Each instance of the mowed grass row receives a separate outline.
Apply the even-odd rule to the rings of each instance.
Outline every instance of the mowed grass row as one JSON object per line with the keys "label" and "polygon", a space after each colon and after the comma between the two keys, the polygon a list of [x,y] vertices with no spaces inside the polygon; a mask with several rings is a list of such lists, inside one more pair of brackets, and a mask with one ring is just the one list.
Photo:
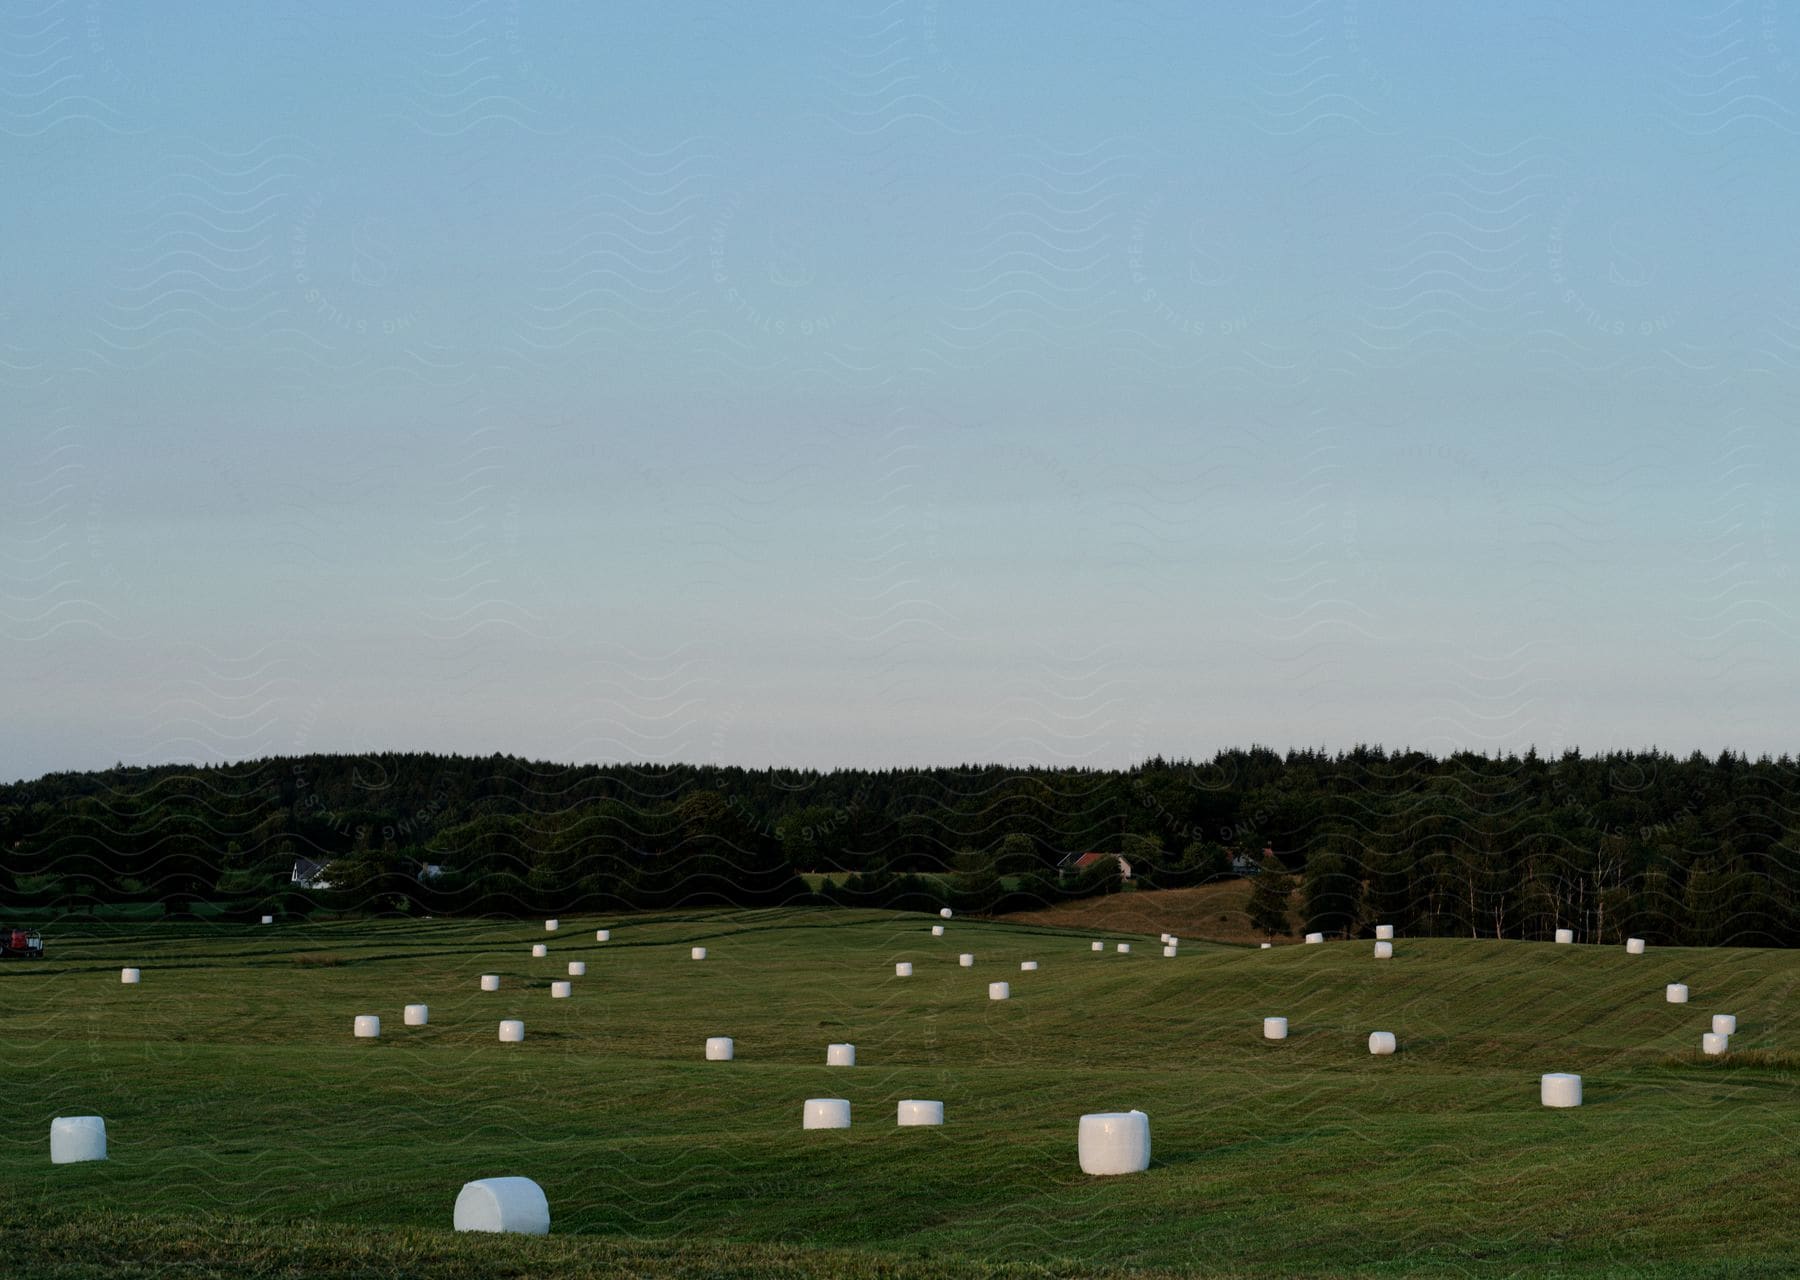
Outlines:
{"label": "mowed grass row", "polygon": [[[0,1169],[0,1197],[32,1215],[43,1263],[75,1276],[99,1254],[162,1249],[184,1220],[264,1248],[292,1223],[341,1230],[346,1256],[381,1257],[388,1229],[404,1228],[449,1270],[580,1247],[578,1241],[459,1240],[447,1231],[455,1191],[470,1178],[523,1173],[546,1188],[558,1237],[591,1235],[616,1266],[626,1245],[717,1271],[758,1259],[759,1274],[810,1274],[807,1250],[974,1265],[1023,1258],[1077,1271],[1102,1265],[1240,1274],[1566,1271],[1579,1274],[1780,1274],[1791,1266],[1800,1116],[1793,1021],[1800,960],[1785,952],[1609,949],[1401,938],[1392,961],[1374,961],[1367,942],[1261,950],[1184,944],[1174,960],[1140,936],[1130,956],[1089,951],[1088,933],[956,919],[935,939],[930,916],[821,911],[695,912],[542,925],[446,920],[259,927],[130,925],[50,934],[51,961],[0,968],[0,1035],[16,1065],[0,1098],[0,1126],[15,1157]],[[1154,1161],[1145,1175],[1092,1180],[1077,1169],[1074,1132],[1081,1112],[1135,1107],[1151,1115]],[[112,1158],[104,1164],[49,1166],[48,1119],[83,1112],[107,1117]],[[1581,1072],[1588,1105],[1559,1113],[1537,1105],[1539,1073]],[[854,1128],[803,1133],[800,1103],[814,1095],[850,1098]],[[896,1129],[894,1103],[908,1096],[945,1101],[944,1129]],[[1730,1059],[1703,1059],[1698,1044],[1713,1011],[1739,1015]],[[567,1001],[548,995],[572,958],[590,965]],[[703,1062],[706,1035],[734,1036],[737,1062]],[[1365,1038],[1376,1029],[1396,1032],[1400,1053],[1372,1059]],[[856,1043],[857,1068],[823,1066],[831,1041]],[[358,1013],[382,1015],[380,1041],[351,1038]],[[1287,1015],[1291,1039],[1262,1041],[1262,1017]],[[497,1042],[501,1017],[525,1020],[525,1044]],[[429,1003],[431,1026],[403,1027],[403,1004]],[[1666,1004],[1668,981],[1690,983],[1692,1003]],[[118,984],[124,964],[144,967],[141,987]],[[1014,998],[989,1002],[986,983],[1004,979]],[[819,1258],[816,1274],[843,1274],[843,1257]],[[477,990],[486,972],[503,975],[500,993]]]}

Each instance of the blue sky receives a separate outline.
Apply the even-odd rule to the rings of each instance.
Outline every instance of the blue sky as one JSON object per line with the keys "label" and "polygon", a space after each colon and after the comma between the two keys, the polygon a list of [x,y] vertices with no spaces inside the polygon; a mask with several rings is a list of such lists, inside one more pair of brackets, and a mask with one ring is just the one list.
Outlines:
{"label": "blue sky", "polygon": [[603,6],[475,2],[434,6],[313,5],[272,19],[229,6],[62,6],[3,18],[0,232],[0,777],[106,764],[411,747],[569,759],[678,759],[823,766],[988,759],[1101,765],[1235,744],[1790,750],[1799,706],[1795,580],[1800,156],[1800,13],[1531,3],[1502,13],[1346,0],[1233,17],[1171,4],[657,6],[623,17]]}

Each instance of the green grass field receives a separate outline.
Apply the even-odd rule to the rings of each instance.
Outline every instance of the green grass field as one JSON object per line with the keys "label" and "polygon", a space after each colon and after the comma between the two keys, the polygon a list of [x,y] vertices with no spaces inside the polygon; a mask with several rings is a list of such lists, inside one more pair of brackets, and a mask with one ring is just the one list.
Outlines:
{"label": "green grass field", "polygon": [[[1261,950],[1185,944],[1175,960],[1140,936],[1131,956],[1090,953],[1085,932],[957,920],[936,940],[926,916],[814,910],[692,913],[541,924],[442,920],[273,926],[87,924],[48,932],[51,960],[1,965],[0,1271],[38,1277],[304,1275],[853,1277],[1158,1275],[1793,1276],[1800,1210],[1800,957],[1784,952],[1609,949],[1498,942],[1400,940],[1393,961],[1374,961],[1367,942]],[[534,1177],[548,1193],[555,1225],[549,1239],[455,1235],[450,1210],[463,1181],[508,1173]],[[1147,1174],[1098,1180],[1079,1173],[1074,1136],[1081,1112],[1132,1108],[1150,1113],[1155,1158]],[[52,1167],[46,1134],[53,1115],[104,1115],[111,1159]],[[851,1131],[802,1132],[801,1101],[814,1095],[851,1099]],[[1539,1107],[1539,1073],[1581,1072],[1588,1105],[1572,1112]],[[896,1129],[896,1100],[943,1099],[944,1129]],[[1699,1039],[1714,1011],[1739,1016],[1730,1058],[1703,1059]],[[548,996],[571,958],[590,963],[571,1000]],[[737,1062],[704,1062],[705,1036],[735,1036]],[[1400,1053],[1373,1059],[1365,1040],[1377,1028],[1398,1034]],[[826,1068],[826,1044],[854,1041],[858,1067]],[[382,1015],[380,1041],[351,1038],[357,1013]],[[1261,1040],[1264,1014],[1291,1018],[1287,1043]],[[525,1044],[497,1043],[501,1017],[525,1020]],[[402,1026],[406,1002],[430,1004],[429,1028]],[[1667,981],[1689,982],[1692,1004],[1666,1004]],[[986,983],[1010,980],[1014,999],[990,1003]],[[141,987],[119,985],[124,964],[143,966]],[[502,974],[500,993],[476,989],[482,972]]]}

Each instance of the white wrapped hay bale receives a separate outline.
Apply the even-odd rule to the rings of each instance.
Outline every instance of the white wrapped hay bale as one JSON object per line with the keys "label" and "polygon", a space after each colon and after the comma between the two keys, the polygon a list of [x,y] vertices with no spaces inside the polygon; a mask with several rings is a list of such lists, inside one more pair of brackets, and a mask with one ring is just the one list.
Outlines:
{"label": "white wrapped hay bale", "polygon": [[942,924],[931,926],[931,934],[935,937],[940,937],[944,936],[945,928]]}
{"label": "white wrapped hay bale", "polygon": [[1582,1079],[1580,1075],[1568,1073],[1548,1073],[1541,1076],[1540,1087],[1541,1104],[1546,1107],[1559,1108],[1577,1107],[1582,1105]]}
{"label": "white wrapped hay bale", "polygon": [[1628,954],[1637,955],[1645,954],[1645,940],[1638,938],[1628,938],[1626,942],[1626,949]]}
{"label": "white wrapped hay bale", "polygon": [[1397,1047],[1396,1037],[1392,1032],[1378,1031],[1370,1034],[1368,1041],[1368,1048],[1371,1055],[1382,1056],[1394,1055]]}
{"label": "white wrapped hay bale", "polygon": [[1090,943],[1091,951],[1096,952],[1104,952],[1105,945],[1103,941],[1094,941]]}
{"label": "white wrapped hay bale", "polygon": [[1555,932],[1555,943],[1565,945],[1572,944],[1574,935],[1572,929],[1562,928],[1558,928]]}
{"label": "white wrapped hay bale", "polygon": [[1262,942],[1259,949],[1272,949],[1273,945],[1271,942]]}
{"label": "white wrapped hay bale", "polygon": [[274,917],[271,915],[263,915],[261,918],[261,924],[266,925],[272,925],[274,922]]}
{"label": "white wrapped hay bale", "polygon": [[495,1232],[536,1235],[548,1234],[550,1227],[550,1211],[544,1192],[533,1180],[522,1177],[500,1177],[468,1182],[462,1188],[454,1205],[453,1224],[455,1231]]}
{"label": "white wrapped hay bale", "polygon": [[1177,935],[1169,935],[1167,945],[1179,947],[1179,939]]}
{"label": "white wrapped hay bale", "polygon": [[1039,961],[1031,960],[1021,962],[1020,966],[1021,972],[1034,972],[1038,970],[1039,966]]}
{"label": "white wrapped hay bale", "polygon": [[586,962],[578,961],[572,961],[568,963],[567,972],[572,977],[578,977],[585,976],[587,971],[587,966]]}
{"label": "white wrapped hay bale", "polygon": [[1263,1035],[1266,1040],[1285,1040],[1288,1036],[1289,1026],[1287,1017],[1264,1017],[1263,1022]]}
{"label": "white wrapped hay bale", "polygon": [[827,1066],[855,1066],[856,1052],[854,1044],[846,1043],[834,1043],[827,1046]]}
{"label": "white wrapped hay bale", "polygon": [[1728,1049],[1729,1035],[1713,1032],[1703,1033],[1702,1042],[1703,1053],[1709,1056],[1717,1056],[1725,1054]]}
{"label": "white wrapped hay bale", "polygon": [[909,977],[913,975],[913,964],[910,962],[897,962],[895,965],[895,975],[898,977]]}
{"label": "white wrapped hay bale", "polygon": [[429,1007],[424,1004],[409,1004],[404,1007],[403,1018],[404,1025],[411,1026],[424,1026],[429,1024]]}
{"label": "white wrapped hay bale", "polygon": [[709,1037],[705,1043],[705,1059],[711,1061],[730,1061],[734,1059],[735,1047],[733,1037]]}
{"label": "white wrapped hay bale", "polygon": [[499,1024],[498,1039],[504,1043],[518,1043],[523,1041],[525,1032],[523,1020],[502,1020]]}
{"label": "white wrapped hay bale", "polygon": [[1083,1115],[1079,1121],[1078,1150],[1080,1167],[1084,1173],[1097,1176],[1110,1176],[1141,1172],[1148,1168],[1150,1157],[1150,1137],[1147,1114],[1134,1110],[1126,1113],[1099,1113]]}
{"label": "white wrapped hay bale", "polygon": [[572,983],[566,980],[551,982],[551,998],[570,998],[572,994]]}
{"label": "white wrapped hay bale", "polygon": [[1689,999],[1689,990],[1686,984],[1676,983],[1666,984],[1665,993],[1666,1002],[1674,1004],[1686,1004]]}
{"label": "white wrapped hay bale", "polygon": [[545,958],[547,955],[547,944],[534,944],[531,948],[531,954],[533,958]]}
{"label": "white wrapped hay bale", "polygon": [[558,930],[559,926],[559,920],[553,918],[545,920],[544,925],[545,931],[550,932],[554,932]]}
{"label": "white wrapped hay bale", "polygon": [[1166,933],[1159,934],[1159,942],[1165,945],[1170,944],[1170,935]]}
{"label": "white wrapped hay bale", "polygon": [[972,967],[975,959],[973,953],[961,953],[958,958],[960,966],[966,968]]}
{"label": "white wrapped hay bale", "polygon": [[1393,957],[1393,943],[1385,940],[1377,940],[1374,945],[1373,958],[1382,959],[1388,959]]}
{"label": "white wrapped hay bale", "polygon": [[693,961],[704,961],[707,957],[707,948],[701,946],[691,947],[690,956]]}
{"label": "white wrapped hay bale", "polygon": [[1162,949],[1162,953],[1165,958],[1172,958],[1176,956],[1178,949],[1172,945],[1165,945]]}
{"label": "white wrapped hay bale", "polygon": [[1117,954],[1129,954],[1131,951],[1131,943],[1117,943],[1115,949]]}
{"label": "white wrapped hay bale", "polygon": [[952,908],[945,907],[940,909],[939,914],[942,919],[951,919],[953,915]]}
{"label": "white wrapped hay bale", "polygon": [[120,975],[121,985],[138,985],[141,981],[141,972],[139,968],[133,967],[122,968]]}
{"label": "white wrapped hay bale", "polygon": [[1307,933],[1304,939],[1305,943],[1314,945],[1323,944],[1324,940],[1324,936],[1322,932]]}
{"label": "white wrapped hay bale", "polygon": [[988,986],[988,996],[990,1000],[1010,1000],[1010,984],[1001,980],[1001,982],[991,982]]}
{"label": "white wrapped hay bale", "polygon": [[493,992],[500,990],[500,976],[495,974],[485,974],[480,976],[480,989],[485,992]]}
{"label": "white wrapped hay bale", "polygon": [[1377,925],[1375,936],[1377,940],[1385,940],[1390,941],[1394,939],[1395,935],[1394,925]]}
{"label": "white wrapped hay bale", "polygon": [[598,929],[595,934],[596,941],[601,942],[605,942],[610,941],[610,929]]}
{"label": "white wrapped hay bale", "polygon": [[898,1102],[897,1117],[897,1125],[901,1127],[930,1126],[941,1126],[944,1122],[944,1105],[942,1101],[928,1100],[902,1100]]}
{"label": "white wrapped hay bale", "polygon": [[53,1164],[61,1164],[107,1160],[107,1144],[105,1122],[101,1116],[54,1117],[50,1126],[50,1159]]}
{"label": "white wrapped hay bale", "polygon": [[846,1129],[851,1127],[850,1102],[844,1099],[807,1099],[803,1106],[803,1129]]}
{"label": "white wrapped hay bale", "polygon": [[356,1015],[353,1022],[353,1035],[357,1038],[380,1038],[380,1016],[372,1015]]}
{"label": "white wrapped hay bale", "polygon": [[1715,1033],[1723,1035],[1731,1035],[1737,1032],[1737,1020],[1735,1015],[1723,1014],[1714,1014],[1711,1019],[1711,1030]]}

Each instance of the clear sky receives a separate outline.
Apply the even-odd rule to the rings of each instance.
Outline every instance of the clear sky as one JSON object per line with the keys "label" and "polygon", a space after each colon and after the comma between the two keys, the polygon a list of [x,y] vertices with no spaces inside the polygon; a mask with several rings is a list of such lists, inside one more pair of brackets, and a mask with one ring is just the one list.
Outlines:
{"label": "clear sky", "polygon": [[1791,750],[1800,720],[1800,289],[1800,10],[1792,5],[1318,3],[1268,6],[920,0],[835,5],[450,3],[147,6],[106,1],[8,7],[0,30],[0,773],[378,747],[789,765],[1000,761],[1105,765],[1240,744]]}

